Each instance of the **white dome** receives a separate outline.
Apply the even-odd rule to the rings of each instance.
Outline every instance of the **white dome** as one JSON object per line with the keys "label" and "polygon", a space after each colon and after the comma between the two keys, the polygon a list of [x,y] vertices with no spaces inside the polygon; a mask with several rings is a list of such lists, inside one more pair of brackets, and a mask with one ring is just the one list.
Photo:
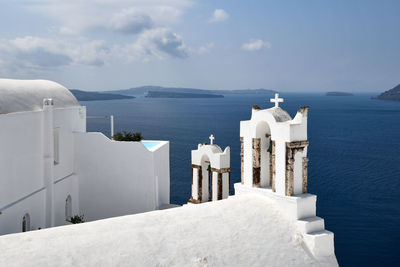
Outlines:
{"label": "white dome", "polygon": [[271,113],[274,118],[275,118],[276,122],[283,122],[292,120],[291,116],[284,110],[282,108],[278,107],[275,107],[267,109],[268,112]]}
{"label": "white dome", "polygon": [[43,99],[48,98],[53,98],[54,108],[63,108],[76,106],[80,106],[77,100],[69,90],[58,83],[46,80],[26,80],[4,79],[0,79],[0,114],[4,114],[17,112],[38,111],[43,109]]}

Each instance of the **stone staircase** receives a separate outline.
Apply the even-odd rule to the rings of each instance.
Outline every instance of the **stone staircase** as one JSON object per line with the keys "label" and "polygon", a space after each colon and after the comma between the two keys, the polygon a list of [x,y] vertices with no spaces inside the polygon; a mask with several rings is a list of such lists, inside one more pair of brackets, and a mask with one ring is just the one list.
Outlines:
{"label": "stone staircase", "polygon": [[264,196],[275,202],[286,215],[296,223],[301,240],[307,247],[314,257],[322,257],[334,255],[334,233],[331,232],[325,229],[324,219],[316,216],[316,195],[310,194],[301,194],[293,196],[282,196],[275,193],[269,188],[261,188],[249,187],[238,183],[234,185],[235,187],[235,195],[248,194],[255,194]]}

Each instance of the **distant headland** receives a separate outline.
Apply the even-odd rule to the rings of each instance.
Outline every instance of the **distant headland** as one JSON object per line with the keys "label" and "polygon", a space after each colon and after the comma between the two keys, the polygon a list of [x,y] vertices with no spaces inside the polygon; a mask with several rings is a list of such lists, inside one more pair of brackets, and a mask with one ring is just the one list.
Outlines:
{"label": "distant headland", "polygon": [[386,91],[375,97],[372,97],[372,99],[385,100],[389,100],[400,101],[400,84],[393,88],[387,91]]}
{"label": "distant headland", "polygon": [[113,93],[125,95],[136,96],[146,96],[150,91],[154,93],[155,92],[181,93],[200,94],[211,94],[215,95],[216,94],[220,95],[239,94],[272,94],[277,92],[273,90],[260,88],[261,89],[250,89],[228,90],[211,90],[191,88],[172,87],[150,86],[142,86],[133,88],[120,90],[106,91],[108,93]]}
{"label": "distant headland", "polygon": [[352,93],[344,92],[332,91],[334,92],[328,92],[327,91],[326,96],[355,96]]}
{"label": "distant headland", "polygon": [[191,88],[170,87],[152,86],[142,86],[133,88],[119,90],[99,91],[86,91],[75,89],[70,90],[72,94],[76,97],[78,101],[85,101],[108,100],[127,99],[144,96],[150,98],[222,98],[226,95],[239,94],[256,94],[271,95],[277,92],[273,90],[260,88],[261,89],[249,89],[227,90],[211,90]]}
{"label": "distant headland", "polygon": [[225,96],[216,94],[194,93],[173,92],[162,91],[149,91],[146,96],[146,97],[151,98],[222,98]]}
{"label": "distant headland", "polygon": [[70,92],[75,96],[78,101],[89,101],[108,100],[128,99],[136,98],[134,96],[130,96],[118,94],[110,93],[96,92],[84,91],[75,89],[71,89]]}

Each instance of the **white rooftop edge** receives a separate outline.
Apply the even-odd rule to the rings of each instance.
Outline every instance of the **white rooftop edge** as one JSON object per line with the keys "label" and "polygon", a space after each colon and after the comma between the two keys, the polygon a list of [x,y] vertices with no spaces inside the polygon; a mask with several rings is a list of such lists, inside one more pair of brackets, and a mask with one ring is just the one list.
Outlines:
{"label": "white rooftop edge", "polygon": [[24,80],[4,79],[0,79],[0,114],[14,113],[17,112],[40,111],[43,107],[43,99],[49,98],[53,99],[54,107],[57,108],[63,108],[76,106],[80,106],[77,100],[68,89],[58,83],[46,80]]}

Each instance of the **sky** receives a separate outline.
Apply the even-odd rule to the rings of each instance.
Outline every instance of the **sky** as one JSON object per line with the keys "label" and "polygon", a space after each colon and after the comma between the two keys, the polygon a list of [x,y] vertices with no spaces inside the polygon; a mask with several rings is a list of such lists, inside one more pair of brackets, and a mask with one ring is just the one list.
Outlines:
{"label": "sky", "polygon": [[201,88],[206,89],[234,89],[263,88],[281,91],[320,91],[377,92],[389,89],[400,83],[400,1],[396,0],[270,0],[84,0],[0,0],[0,77],[23,79],[48,79],[58,82],[67,87],[90,91],[114,90],[146,85]]}

